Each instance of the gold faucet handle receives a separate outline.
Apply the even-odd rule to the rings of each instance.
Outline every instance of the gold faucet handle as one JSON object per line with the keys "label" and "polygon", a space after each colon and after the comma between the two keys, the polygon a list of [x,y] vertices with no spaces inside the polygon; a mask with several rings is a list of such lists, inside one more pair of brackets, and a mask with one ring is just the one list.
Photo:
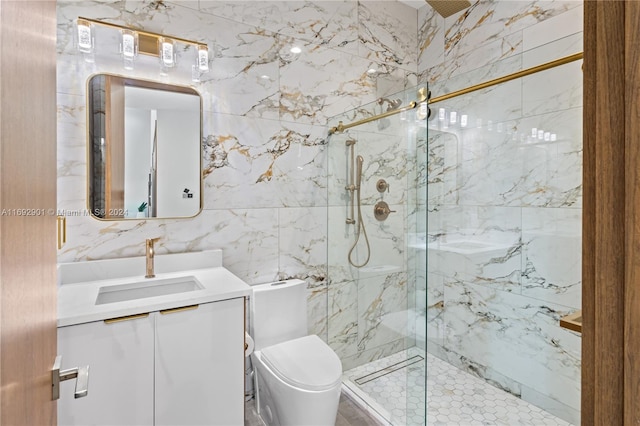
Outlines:
{"label": "gold faucet handle", "polygon": [[161,239],[161,237],[154,237],[156,238],[152,238],[146,239],[146,243],[149,244],[153,244]]}

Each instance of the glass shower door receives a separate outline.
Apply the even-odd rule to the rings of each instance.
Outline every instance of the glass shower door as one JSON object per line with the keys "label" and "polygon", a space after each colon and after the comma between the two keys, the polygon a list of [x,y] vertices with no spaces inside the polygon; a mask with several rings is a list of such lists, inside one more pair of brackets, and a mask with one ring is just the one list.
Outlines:
{"label": "glass shower door", "polygon": [[368,406],[372,412],[394,425],[425,424],[425,390],[426,292],[426,178],[427,124],[418,107],[395,113],[418,98],[417,87],[375,101],[331,119],[329,127],[348,123],[390,112],[382,118],[330,135],[328,146],[329,196],[328,219],[328,330],[329,344],[341,358],[347,392]]}

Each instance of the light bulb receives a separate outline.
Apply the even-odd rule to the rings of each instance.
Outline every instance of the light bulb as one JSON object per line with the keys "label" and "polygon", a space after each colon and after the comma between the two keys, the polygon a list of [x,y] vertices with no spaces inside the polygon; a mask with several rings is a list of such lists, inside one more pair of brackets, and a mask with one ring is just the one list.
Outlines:
{"label": "light bulb", "polygon": [[175,66],[174,47],[174,40],[167,38],[160,38],[159,43],[159,55],[162,65],[169,68]]}
{"label": "light bulb", "polygon": [[85,53],[92,53],[93,49],[93,42],[92,25],[89,21],[81,20],[77,20],[77,46],[79,51]]}
{"label": "light bulb", "polygon": [[122,46],[121,44],[122,55],[125,57],[132,58],[137,56],[137,52],[138,48],[137,44],[137,32],[131,30],[123,29],[122,32]]}
{"label": "light bulb", "polygon": [[205,73],[209,71],[209,64],[208,45],[199,45],[197,49],[197,65],[198,69],[201,73]]}
{"label": "light bulb", "polygon": [[130,70],[134,70],[134,58],[137,57],[138,51],[138,35],[136,31],[131,30],[127,29],[123,29],[121,32],[121,43],[120,48],[123,60],[123,65],[125,69]]}

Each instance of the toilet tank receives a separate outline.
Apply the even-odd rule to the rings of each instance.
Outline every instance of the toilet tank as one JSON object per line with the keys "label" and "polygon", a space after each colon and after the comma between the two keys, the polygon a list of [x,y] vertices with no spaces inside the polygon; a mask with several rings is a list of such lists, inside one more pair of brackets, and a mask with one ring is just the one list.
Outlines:
{"label": "toilet tank", "polygon": [[255,343],[255,351],[272,345],[308,335],[307,322],[307,309],[306,282],[298,279],[288,280],[252,286],[250,328],[250,333]]}

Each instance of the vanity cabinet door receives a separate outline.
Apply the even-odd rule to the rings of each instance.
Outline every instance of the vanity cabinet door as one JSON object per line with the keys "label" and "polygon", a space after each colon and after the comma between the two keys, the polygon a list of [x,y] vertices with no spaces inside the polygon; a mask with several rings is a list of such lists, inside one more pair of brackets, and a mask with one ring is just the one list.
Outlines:
{"label": "vanity cabinet door", "polygon": [[103,321],[58,328],[58,353],[62,355],[62,369],[89,365],[89,391],[86,397],[74,399],[75,380],[62,382],[58,404],[58,425],[153,425],[153,390],[154,316],[152,314],[142,318],[110,323]]}
{"label": "vanity cabinet door", "polygon": [[155,390],[155,415],[156,425],[244,425],[244,298],[236,298],[202,305],[190,310],[176,310],[158,314],[156,322]]}

